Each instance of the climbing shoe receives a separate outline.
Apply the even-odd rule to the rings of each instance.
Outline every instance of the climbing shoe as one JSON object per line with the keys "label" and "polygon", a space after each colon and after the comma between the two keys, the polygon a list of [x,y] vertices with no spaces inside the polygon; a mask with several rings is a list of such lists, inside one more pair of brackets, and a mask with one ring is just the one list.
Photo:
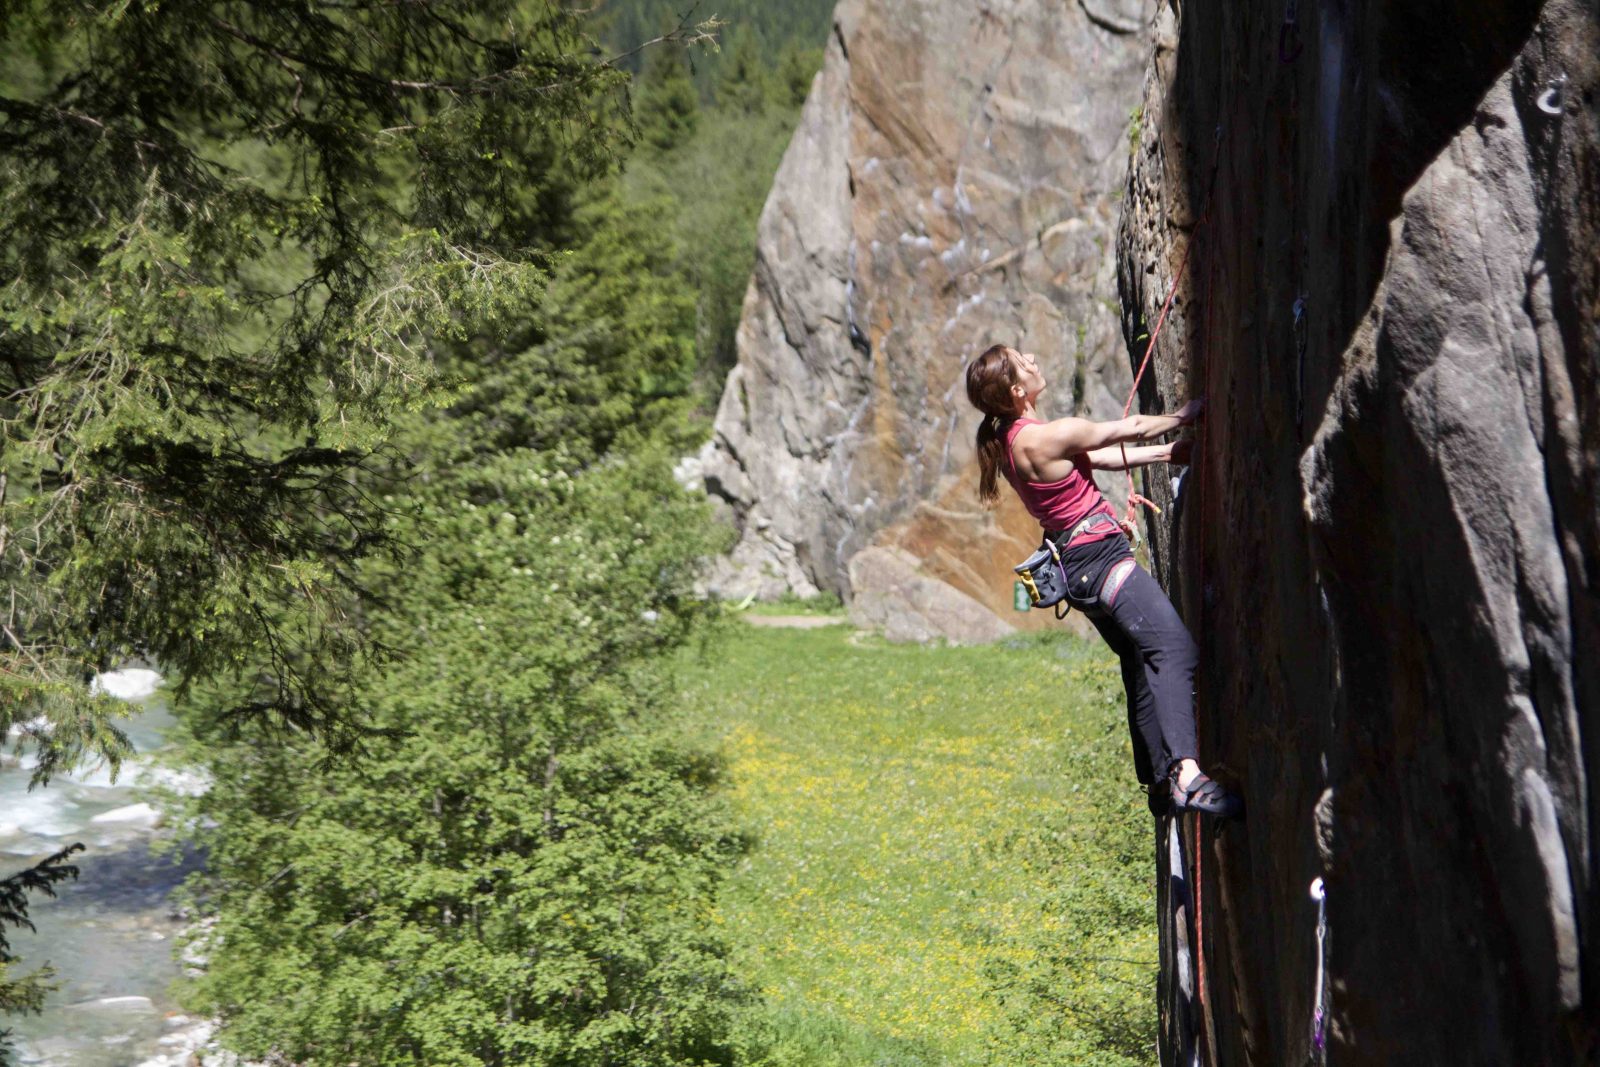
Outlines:
{"label": "climbing shoe", "polygon": [[1202,773],[1194,777],[1187,790],[1178,787],[1176,770],[1170,780],[1170,811],[1175,812],[1195,811],[1223,818],[1236,818],[1243,814],[1243,803],[1242,799]]}

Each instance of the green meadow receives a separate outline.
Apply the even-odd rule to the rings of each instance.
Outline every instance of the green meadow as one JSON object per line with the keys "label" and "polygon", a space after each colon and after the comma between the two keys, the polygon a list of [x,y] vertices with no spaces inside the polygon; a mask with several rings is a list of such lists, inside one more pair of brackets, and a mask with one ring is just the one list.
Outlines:
{"label": "green meadow", "polygon": [[1116,661],[1104,647],[1064,635],[1027,636],[984,648],[908,647],[858,633],[841,624],[803,631],[742,625],[686,669],[682,685],[695,725],[727,758],[726,795],[754,843],[724,887],[714,919],[732,946],[734,968],[761,990],[750,1024],[774,1065],[1147,1064],[1154,1059],[1155,938],[1151,823],[1134,776]]}

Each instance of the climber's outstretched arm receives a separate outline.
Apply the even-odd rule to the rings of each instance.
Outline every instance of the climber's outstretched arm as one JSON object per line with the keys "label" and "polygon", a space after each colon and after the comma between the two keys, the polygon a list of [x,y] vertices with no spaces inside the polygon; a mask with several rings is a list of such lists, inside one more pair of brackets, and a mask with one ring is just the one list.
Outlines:
{"label": "climber's outstretched arm", "polygon": [[1126,443],[1147,441],[1192,423],[1204,409],[1204,399],[1195,399],[1174,415],[1132,415],[1122,419],[1100,422],[1071,417],[1059,419],[1033,427],[1026,427],[1017,444],[1035,465]]}
{"label": "climber's outstretched arm", "polygon": [[1126,470],[1158,463],[1188,464],[1192,443],[1186,440],[1155,445],[1126,447],[1114,446],[1089,451],[1086,455],[1089,465],[1095,469],[1114,471]]}

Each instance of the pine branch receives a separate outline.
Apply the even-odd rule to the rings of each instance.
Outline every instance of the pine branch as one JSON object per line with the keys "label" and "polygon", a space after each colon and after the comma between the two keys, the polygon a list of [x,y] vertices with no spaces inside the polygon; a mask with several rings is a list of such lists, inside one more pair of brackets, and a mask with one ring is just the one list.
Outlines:
{"label": "pine branch", "polygon": [[35,928],[28,915],[28,897],[30,893],[40,893],[51,898],[57,897],[55,886],[66,879],[76,880],[79,874],[78,865],[67,862],[71,856],[84,850],[84,844],[74,843],[49,856],[32,866],[0,880],[0,964],[12,962],[15,958],[10,953],[5,927],[9,926],[34,932]]}

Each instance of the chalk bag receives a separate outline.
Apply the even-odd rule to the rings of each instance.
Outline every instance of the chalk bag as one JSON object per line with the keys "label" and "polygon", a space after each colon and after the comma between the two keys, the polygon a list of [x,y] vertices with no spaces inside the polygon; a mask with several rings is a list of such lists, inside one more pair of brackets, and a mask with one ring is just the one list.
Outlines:
{"label": "chalk bag", "polygon": [[1067,586],[1066,574],[1059,551],[1055,544],[1046,539],[1041,547],[1020,564],[1013,568],[1027,592],[1033,608],[1057,607],[1057,617],[1065,615]]}

